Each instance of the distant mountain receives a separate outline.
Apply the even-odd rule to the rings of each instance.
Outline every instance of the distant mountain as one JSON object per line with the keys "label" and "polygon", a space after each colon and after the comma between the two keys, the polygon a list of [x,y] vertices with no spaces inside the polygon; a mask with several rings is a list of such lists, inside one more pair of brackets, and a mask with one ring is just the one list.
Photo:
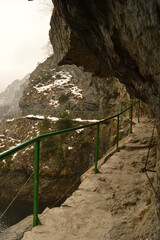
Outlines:
{"label": "distant mountain", "polygon": [[22,96],[25,89],[29,80],[30,74],[27,74],[23,79],[19,80],[18,79],[14,81],[1,93],[0,94],[0,118],[1,120],[4,116],[8,115],[11,117],[16,115],[19,111],[19,101]]}

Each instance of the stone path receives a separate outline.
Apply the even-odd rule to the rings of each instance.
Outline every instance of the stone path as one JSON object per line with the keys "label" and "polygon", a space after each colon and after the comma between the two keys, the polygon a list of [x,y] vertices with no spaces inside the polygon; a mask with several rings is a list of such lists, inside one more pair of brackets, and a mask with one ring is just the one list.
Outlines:
{"label": "stone path", "polygon": [[[99,169],[100,173],[95,175],[93,174],[83,180],[77,191],[75,191],[71,197],[67,199],[60,208],[46,209],[40,217],[43,224],[42,226],[38,226],[29,231],[24,234],[23,240],[117,240],[115,239],[124,240],[144,240],[152,240],[156,239],[155,227],[156,223],[156,217],[153,203],[155,200],[148,181],[145,175],[141,170],[144,166],[145,160],[147,155],[148,147],[152,132],[153,122],[144,118],[140,124],[136,124],[133,128],[133,132],[122,146],[120,151],[111,156]],[[156,141],[154,138],[154,143],[151,150],[149,165],[149,168],[155,169],[156,153]],[[154,173],[149,173],[150,176],[154,184]]]}

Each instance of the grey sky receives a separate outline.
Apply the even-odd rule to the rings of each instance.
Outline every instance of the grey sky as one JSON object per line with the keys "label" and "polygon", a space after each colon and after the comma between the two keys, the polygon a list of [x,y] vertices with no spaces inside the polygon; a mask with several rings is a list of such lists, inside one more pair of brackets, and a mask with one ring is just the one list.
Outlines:
{"label": "grey sky", "polygon": [[[27,73],[31,72],[36,67],[38,62],[43,61],[46,56],[45,55],[44,47],[47,43],[49,38],[48,36],[49,28],[50,28],[49,24],[51,12],[48,11],[46,4],[50,2],[50,0],[36,0],[32,1],[24,0],[0,0],[0,92],[4,90],[9,83],[16,79],[20,79],[24,77]],[[52,5],[50,4],[50,5],[52,9]]]}

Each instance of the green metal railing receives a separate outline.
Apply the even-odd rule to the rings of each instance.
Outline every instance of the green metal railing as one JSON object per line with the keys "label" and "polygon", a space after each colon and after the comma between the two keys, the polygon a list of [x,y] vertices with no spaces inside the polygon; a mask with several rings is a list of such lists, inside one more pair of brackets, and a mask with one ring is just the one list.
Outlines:
{"label": "green metal railing", "polygon": [[98,161],[98,155],[99,137],[100,125],[103,124],[112,119],[115,118],[117,119],[117,131],[116,148],[118,152],[119,150],[119,134],[120,116],[127,112],[129,109],[130,115],[129,113],[130,123],[130,133],[132,133],[132,120],[133,108],[137,103],[138,105],[138,123],[140,120],[140,100],[130,100],[130,105],[123,110],[120,108],[118,113],[103,120],[93,123],[81,126],[71,128],[49,133],[43,134],[35,137],[19,145],[4,152],[0,154],[0,160],[1,160],[23,149],[32,144],[35,144],[34,168],[34,182],[33,211],[33,226],[35,226],[41,224],[39,219],[38,216],[38,199],[39,179],[39,170],[40,146],[40,142],[42,139],[61,134],[70,132],[81,129],[88,128],[93,126],[97,126],[96,142],[95,161],[95,175],[98,171],[97,165]]}

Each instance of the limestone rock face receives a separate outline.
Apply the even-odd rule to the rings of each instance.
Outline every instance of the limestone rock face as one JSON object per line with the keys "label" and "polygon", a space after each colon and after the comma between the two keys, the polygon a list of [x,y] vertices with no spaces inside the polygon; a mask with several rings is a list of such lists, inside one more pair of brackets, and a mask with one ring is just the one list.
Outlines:
{"label": "limestone rock face", "polygon": [[159,59],[160,49],[159,45],[160,33],[160,21],[159,17],[160,9],[160,2],[155,0],[147,1],[127,1],[119,0],[115,2],[114,0],[108,1],[100,1],[95,0],[81,1],[76,0],[64,1],[53,0],[54,6],[54,10],[51,22],[50,38],[59,64],[66,63],[74,63],[81,66],[90,71],[102,76],[108,76],[113,75],[118,77],[126,86],[130,93],[134,94],[139,98],[148,103],[155,115],[159,118],[159,114],[160,100],[159,96],[160,90],[160,68]]}

